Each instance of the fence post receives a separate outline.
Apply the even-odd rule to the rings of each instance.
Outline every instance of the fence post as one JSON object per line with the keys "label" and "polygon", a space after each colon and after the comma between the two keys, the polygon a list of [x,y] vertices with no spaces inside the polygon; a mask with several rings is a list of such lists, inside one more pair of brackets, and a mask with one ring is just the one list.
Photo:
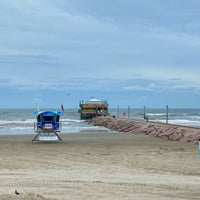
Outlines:
{"label": "fence post", "polygon": [[144,106],[144,119],[146,119],[146,106]]}
{"label": "fence post", "polygon": [[128,120],[130,117],[130,106],[128,106]]}
{"label": "fence post", "polygon": [[166,124],[168,124],[168,118],[169,110],[168,105],[166,105]]}
{"label": "fence post", "polygon": [[117,108],[117,118],[119,118],[119,105]]}

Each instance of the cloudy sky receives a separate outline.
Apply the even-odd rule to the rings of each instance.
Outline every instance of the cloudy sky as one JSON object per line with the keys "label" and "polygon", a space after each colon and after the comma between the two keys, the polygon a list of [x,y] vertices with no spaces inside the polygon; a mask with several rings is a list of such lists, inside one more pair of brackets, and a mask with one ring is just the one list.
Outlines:
{"label": "cloudy sky", "polygon": [[0,108],[33,108],[37,102],[42,107],[58,107],[62,102],[66,108],[77,108],[80,100],[86,101],[92,97],[103,100],[107,100],[111,107],[124,107],[141,108],[145,106],[153,108],[159,108],[167,106],[175,108],[200,108],[200,0],[194,0],[64,0],[0,0],[0,87],[1,95]]}

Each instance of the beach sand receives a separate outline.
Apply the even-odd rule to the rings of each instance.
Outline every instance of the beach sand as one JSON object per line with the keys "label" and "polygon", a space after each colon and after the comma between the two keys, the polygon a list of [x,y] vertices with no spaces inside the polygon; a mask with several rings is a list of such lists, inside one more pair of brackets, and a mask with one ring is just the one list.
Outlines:
{"label": "beach sand", "polygon": [[[106,199],[111,200],[115,199],[160,200],[168,200],[199,199],[200,195],[200,158],[198,154],[198,145],[174,141],[170,141],[146,135],[129,133],[94,132],[74,133],[76,134],[60,134],[66,143],[52,142],[42,142],[31,144],[34,135],[6,136],[0,136],[0,199],[6,200],[10,199],[43,200],[85,199]],[[20,195],[15,195],[15,190],[19,191]]]}

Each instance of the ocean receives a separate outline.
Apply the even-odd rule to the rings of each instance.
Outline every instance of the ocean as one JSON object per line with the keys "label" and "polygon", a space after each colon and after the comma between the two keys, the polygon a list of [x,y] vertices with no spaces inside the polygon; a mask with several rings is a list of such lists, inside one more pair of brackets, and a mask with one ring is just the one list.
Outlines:
{"label": "ocean", "polygon": [[[35,134],[34,132],[33,123],[36,122],[36,116],[32,114],[33,109],[0,109],[0,135],[10,135],[31,134]],[[61,117],[62,129],[60,134],[71,133],[77,133],[87,131],[111,131],[106,128],[102,127],[94,126],[92,124],[88,124],[85,120],[80,120],[80,116],[77,109],[66,109],[64,113]],[[173,124],[189,126],[200,127],[200,109],[168,109],[168,123]],[[109,109],[109,113],[111,116],[134,119],[144,119],[144,109],[125,108],[123,109],[121,108],[119,109]],[[149,121],[159,122],[166,123],[166,109],[146,109],[146,114],[148,117]],[[45,109],[43,111],[50,110],[56,111],[56,109]]]}
{"label": "ocean", "polygon": [[138,119],[144,119],[144,114],[145,112],[147,117],[148,115],[148,120],[151,121],[155,122],[166,123],[166,121],[170,124],[174,124],[188,126],[196,127],[200,127],[200,109],[173,109],[168,108],[168,112],[166,108],[160,109],[151,109],[153,108],[139,109],[127,108],[125,109],[115,109],[110,111],[112,112],[109,112],[117,117],[133,118]]}

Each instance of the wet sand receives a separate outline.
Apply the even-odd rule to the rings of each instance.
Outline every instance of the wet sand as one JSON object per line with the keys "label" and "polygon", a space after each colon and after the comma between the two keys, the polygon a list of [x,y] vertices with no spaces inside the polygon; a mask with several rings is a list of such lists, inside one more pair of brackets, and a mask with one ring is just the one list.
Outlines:
{"label": "wet sand", "polygon": [[[146,135],[129,133],[91,132],[71,134],[60,134],[66,143],[52,142],[42,142],[31,144],[34,135],[18,136],[0,136],[0,200],[16,199],[31,200],[35,199],[39,200],[84,199],[106,199],[111,200],[115,199],[160,200],[168,200],[199,199],[200,193],[200,158],[198,154],[198,146],[190,143],[170,141]],[[19,191],[20,195],[15,195],[15,190]]]}

